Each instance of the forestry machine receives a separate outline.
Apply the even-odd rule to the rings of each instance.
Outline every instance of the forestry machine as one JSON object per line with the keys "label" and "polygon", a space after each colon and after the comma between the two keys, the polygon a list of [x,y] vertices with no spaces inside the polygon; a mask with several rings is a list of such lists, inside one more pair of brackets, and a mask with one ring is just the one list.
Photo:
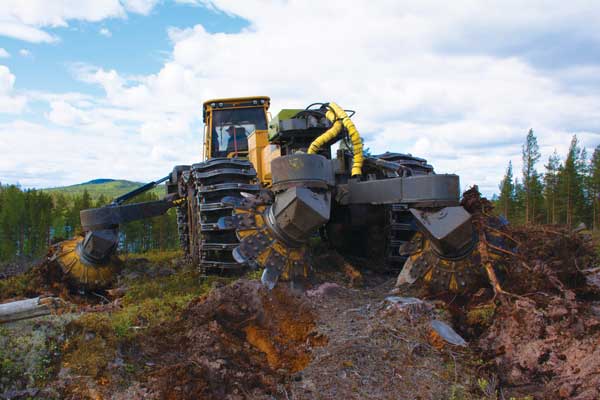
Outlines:
{"label": "forestry machine", "polygon": [[[257,96],[210,100],[203,104],[204,134],[204,162],[175,167],[169,175],[117,198],[109,206],[81,211],[82,236],[55,245],[50,257],[59,264],[63,272],[83,288],[91,289],[108,286],[118,267],[117,250],[120,224],[163,214],[172,207],[176,207],[181,246],[191,261],[207,272],[263,268],[262,282],[271,288],[281,279],[290,280],[307,274],[310,268],[309,239],[320,236],[341,254],[362,256],[381,261],[380,265],[402,271],[398,280],[407,283],[420,282],[431,289],[464,292],[478,277],[473,264],[481,265],[478,249],[478,234],[471,214],[460,205],[459,176],[452,174],[436,174],[426,160],[407,154],[388,152],[375,156],[364,154],[362,138],[351,119],[354,113],[333,103],[314,103],[303,109],[285,109],[269,119],[269,97]],[[164,182],[167,196],[157,201],[131,203],[126,201]]]}

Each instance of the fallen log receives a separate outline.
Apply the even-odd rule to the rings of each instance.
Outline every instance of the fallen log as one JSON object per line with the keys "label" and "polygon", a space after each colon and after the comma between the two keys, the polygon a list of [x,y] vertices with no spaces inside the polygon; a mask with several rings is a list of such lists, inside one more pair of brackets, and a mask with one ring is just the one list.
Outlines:
{"label": "fallen log", "polygon": [[37,297],[31,299],[21,300],[3,304],[0,304],[0,324],[20,320],[38,317],[50,314],[56,307],[60,301],[59,299],[52,297],[45,297],[43,298]]}

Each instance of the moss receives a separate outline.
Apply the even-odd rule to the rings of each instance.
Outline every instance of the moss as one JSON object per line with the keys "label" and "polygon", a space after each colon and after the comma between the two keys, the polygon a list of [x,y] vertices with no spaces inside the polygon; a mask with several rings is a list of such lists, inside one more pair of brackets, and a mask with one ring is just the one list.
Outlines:
{"label": "moss", "polygon": [[69,325],[68,332],[69,339],[66,342],[64,348],[65,355],[63,359],[63,366],[72,370],[77,374],[97,378],[102,376],[108,364],[115,356],[117,341],[111,321],[108,315],[104,313],[86,313]]}
{"label": "moss", "polygon": [[122,300],[122,304],[126,307],[132,305],[140,303],[142,300],[169,297],[173,297],[189,295],[198,295],[207,291],[207,290],[216,278],[210,278],[203,280],[198,271],[191,269],[185,269],[166,277],[150,277],[133,281],[127,290]]}
{"label": "moss", "polygon": [[251,271],[245,274],[244,278],[250,280],[260,280],[262,276],[263,272],[263,270],[264,269],[260,268],[253,271]]}
{"label": "moss", "polygon": [[464,400],[466,399],[465,394],[465,389],[462,385],[454,384],[450,386],[449,400]]}
{"label": "moss", "polygon": [[140,281],[129,287],[122,300],[123,308],[112,315],[112,325],[117,335],[121,337],[131,337],[143,329],[156,326],[162,323],[174,320],[193,298],[210,291],[213,286],[218,283],[225,284],[230,282],[232,278],[211,277],[201,278],[200,273],[195,269],[184,269],[170,276],[157,278],[148,278]]}
{"label": "moss", "polygon": [[86,313],[72,323],[68,343],[65,350],[64,366],[72,369],[77,373],[98,379],[105,375],[106,366],[116,357],[116,349],[122,344],[133,339],[145,330],[175,320],[192,299],[210,290],[216,281],[228,282],[228,279],[212,277],[202,281],[199,272],[194,269],[183,269],[169,276],[152,278],[148,277],[132,281],[121,301],[122,308],[111,312]]}
{"label": "moss", "polygon": [[491,325],[495,313],[496,307],[495,303],[492,303],[480,305],[471,309],[467,313],[467,323],[470,325],[475,325],[483,327],[487,327]]}
{"label": "moss", "polygon": [[26,273],[10,277],[7,279],[0,279],[0,299],[6,299],[22,297],[29,297],[37,295],[36,285],[40,282],[36,274],[31,271]]}
{"label": "moss", "polygon": [[179,314],[196,295],[191,294],[142,299],[143,300],[127,306],[112,315],[111,324],[114,331],[117,336],[130,338],[134,336],[142,330],[156,326],[162,323],[168,322],[176,319]]}
{"label": "moss", "polygon": [[[207,292],[218,282],[227,283],[230,279],[216,277],[202,278],[198,269],[183,267],[167,276],[158,276],[152,273],[142,273],[135,277],[125,279],[126,291],[120,302],[121,307],[116,310],[84,314],[71,324],[64,358],[63,366],[72,369],[72,373],[92,377],[99,382],[112,381],[115,371],[114,366],[118,364],[121,376],[135,373],[140,367],[137,360],[127,358],[114,364],[122,349],[126,348],[148,329],[176,320],[191,300]],[[147,271],[165,263],[172,265],[171,261],[179,256],[179,252],[144,253],[144,262],[139,264],[133,259],[126,261],[132,269],[136,268],[141,271]]]}
{"label": "moss", "polygon": [[183,256],[183,252],[180,250],[170,250],[160,251],[150,251],[145,253],[141,253],[129,254],[125,256],[125,260],[132,259],[145,259],[152,263],[157,264],[169,263]]}
{"label": "moss", "polygon": [[63,317],[53,316],[41,318],[36,324],[31,321],[23,321],[15,324],[9,329],[4,327],[0,328],[0,393],[9,390],[21,390],[34,387],[44,387],[47,382],[51,381],[58,371],[58,359],[60,355],[60,345],[59,341],[66,321]]}

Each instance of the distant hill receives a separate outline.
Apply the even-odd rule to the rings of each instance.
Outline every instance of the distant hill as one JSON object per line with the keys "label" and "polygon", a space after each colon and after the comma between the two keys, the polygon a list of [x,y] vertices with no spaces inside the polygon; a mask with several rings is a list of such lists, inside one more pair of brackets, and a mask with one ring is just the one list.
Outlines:
{"label": "distant hill", "polygon": [[[143,185],[144,183],[130,181],[126,180],[104,179],[95,179],[84,183],[61,187],[57,187],[44,189],[42,190],[49,193],[61,193],[67,195],[81,195],[86,189],[93,199],[97,199],[100,195],[104,195],[109,200],[126,193]],[[152,191],[160,196],[164,195],[165,191],[164,185],[160,185]]]}

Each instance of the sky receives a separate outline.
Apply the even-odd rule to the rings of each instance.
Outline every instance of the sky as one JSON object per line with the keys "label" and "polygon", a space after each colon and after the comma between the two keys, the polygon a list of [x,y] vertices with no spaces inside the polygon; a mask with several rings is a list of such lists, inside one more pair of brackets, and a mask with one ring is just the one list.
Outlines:
{"label": "sky", "polygon": [[459,173],[463,190],[476,183],[485,195],[495,194],[510,159],[518,176],[521,166],[521,147],[528,130],[533,127],[542,151],[539,171],[555,149],[563,158],[574,134],[590,153],[600,142],[600,11],[596,1],[503,1],[457,0],[452,2],[387,0],[351,1],[273,0],[1,0],[0,5],[0,183],[39,188],[76,184],[98,178],[150,181],[167,175],[174,166],[202,161],[202,103],[209,98],[270,95],[272,115],[282,108],[302,108],[314,102],[332,101],[357,112],[353,119],[372,155],[388,151],[408,153],[428,159],[438,173]]}

